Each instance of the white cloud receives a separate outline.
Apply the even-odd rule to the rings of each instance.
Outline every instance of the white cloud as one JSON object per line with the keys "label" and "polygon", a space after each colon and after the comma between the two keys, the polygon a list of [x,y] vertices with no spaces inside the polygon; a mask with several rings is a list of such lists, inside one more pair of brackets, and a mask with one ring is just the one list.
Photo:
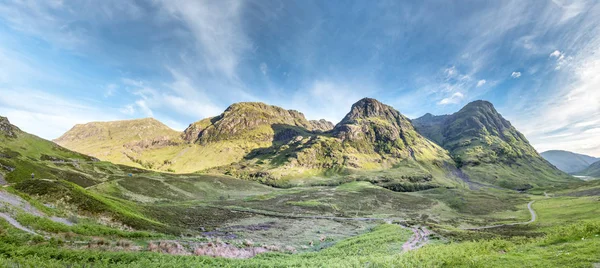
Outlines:
{"label": "white cloud", "polygon": [[455,104],[460,102],[464,97],[464,95],[463,94],[459,92],[456,92],[449,97],[445,98],[438,102],[439,105]]}
{"label": "white cloud", "polygon": [[483,79],[481,81],[480,79],[477,83],[476,87],[480,87],[486,84],[487,81]]}
{"label": "white cloud", "polygon": [[511,77],[513,78],[517,78],[521,77],[521,72],[512,72]]}
{"label": "white cloud", "polygon": [[549,57],[552,58],[556,58],[556,65],[555,70],[559,70],[569,63],[573,58],[569,56],[567,57],[564,52],[558,51],[560,50],[556,50],[550,54]]}
{"label": "white cloud", "polygon": [[558,50],[556,50],[549,55],[551,57],[559,58],[562,54],[559,50]]}

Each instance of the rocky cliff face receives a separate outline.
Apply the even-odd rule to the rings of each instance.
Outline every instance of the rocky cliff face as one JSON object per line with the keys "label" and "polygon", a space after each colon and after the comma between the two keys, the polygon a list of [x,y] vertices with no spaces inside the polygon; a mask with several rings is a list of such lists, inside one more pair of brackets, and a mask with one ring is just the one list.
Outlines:
{"label": "rocky cliff face", "polygon": [[309,122],[311,126],[311,129],[314,131],[326,132],[331,130],[334,128],[334,124],[331,122],[324,119],[319,119],[321,120],[310,120]]}

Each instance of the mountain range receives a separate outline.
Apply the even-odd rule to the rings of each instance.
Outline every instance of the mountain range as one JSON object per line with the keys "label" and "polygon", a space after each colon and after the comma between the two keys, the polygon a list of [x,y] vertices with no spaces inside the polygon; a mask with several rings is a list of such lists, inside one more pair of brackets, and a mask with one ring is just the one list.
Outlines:
{"label": "mountain range", "polygon": [[541,156],[558,168],[563,171],[570,174],[574,174],[582,171],[587,168],[594,163],[600,160],[600,158],[595,157],[587,155],[575,153],[567,151],[559,150],[550,150],[550,151],[541,152]]}
{"label": "mountain range", "polygon": [[499,186],[514,189],[525,189],[546,183],[568,181],[570,177],[554,167],[540,156],[521,133],[499,114],[488,101],[471,102],[455,114],[438,116],[427,114],[412,121],[392,107],[370,98],[364,98],[355,103],[345,117],[336,125],[324,120],[307,120],[302,113],[262,103],[236,103],[227,108],[222,114],[193,123],[182,132],[178,132],[153,119],[145,119],[110,122],[95,122],[76,126],[54,141],[66,148],[104,160],[137,167],[178,173],[201,172],[222,173],[241,178],[277,184],[299,178],[316,177],[325,178],[335,176],[363,177],[378,172],[377,179],[393,177],[395,182],[416,181],[422,183],[448,186],[466,182]]}

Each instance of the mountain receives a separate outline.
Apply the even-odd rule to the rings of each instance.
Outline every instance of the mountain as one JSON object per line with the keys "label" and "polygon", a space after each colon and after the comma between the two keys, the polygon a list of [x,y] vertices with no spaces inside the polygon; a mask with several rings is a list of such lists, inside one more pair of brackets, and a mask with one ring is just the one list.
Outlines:
{"label": "mountain", "polygon": [[192,124],[184,131],[184,136],[187,141],[203,144],[214,142],[230,140],[243,140],[259,142],[270,142],[281,139],[281,135],[291,131],[326,131],[331,129],[331,123],[324,120],[320,121],[308,121],[301,112],[293,110],[286,110],[282,108],[261,103],[253,102],[243,102],[234,104],[230,106],[219,116],[202,120]]}
{"label": "mountain", "polygon": [[158,167],[158,163],[165,164],[164,159],[153,159],[147,156],[155,154],[163,149],[171,147],[176,147],[184,143],[180,132],[171,129],[162,123],[152,118],[144,118],[146,119],[127,120],[107,122],[94,122],[76,125],[70,130],[53,141],[68,149],[82,153],[107,161],[119,164],[150,168]]}
{"label": "mountain", "polygon": [[433,180],[440,184],[453,184],[447,180],[447,168],[453,169],[454,162],[445,150],[418,134],[408,119],[393,108],[374,99],[366,98],[354,104],[348,114],[328,133],[302,131],[298,125],[293,129],[295,132],[284,131],[286,139],[280,139],[270,147],[257,149],[246,156],[243,161],[218,169],[227,174],[243,178],[257,178],[271,183],[296,177],[333,176],[341,174],[348,176],[366,171],[388,170],[393,175],[387,174],[388,180],[401,179],[425,182]]}
{"label": "mountain", "polygon": [[94,122],[76,126],[57,139],[56,143],[67,148],[115,163],[150,169],[180,173],[187,173],[229,164],[239,161],[252,150],[271,146],[275,142],[287,139],[297,133],[323,133],[333,128],[333,124],[325,120],[307,120],[302,113],[262,103],[247,103],[235,103],[218,116],[204,119],[189,125],[184,132],[175,131],[153,118],[107,122]]}
{"label": "mountain", "polygon": [[428,140],[417,133],[409,119],[402,115],[397,110],[374,99],[365,98],[352,105],[351,111],[337,124],[333,130],[333,135],[342,140],[342,142],[355,148],[357,151],[365,153],[377,153],[381,155],[389,155],[395,158],[403,159],[424,160],[431,160],[447,156],[446,152]]}
{"label": "mountain", "polygon": [[472,179],[508,188],[519,189],[525,189],[553,182],[562,182],[570,180],[569,176],[556,168],[540,156],[523,135],[496,111],[492,104],[486,101],[475,101],[468,104],[457,112],[451,115],[435,116],[427,114],[412,121],[419,133],[432,140],[449,151],[459,167]]}
{"label": "mountain", "polygon": [[574,174],[581,176],[585,176],[597,178],[600,178],[600,160],[598,161],[593,163],[589,166],[583,170]]}
{"label": "mountain", "polygon": [[600,158],[598,158],[586,155],[574,153],[573,152],[558,150],[549,150],[551,151],[542,152],[541,155],[543,157],[549,162],[555,166],[559,169],[565,172],[573,174],[582,171],[588,167],[595,162],[600,161]]}

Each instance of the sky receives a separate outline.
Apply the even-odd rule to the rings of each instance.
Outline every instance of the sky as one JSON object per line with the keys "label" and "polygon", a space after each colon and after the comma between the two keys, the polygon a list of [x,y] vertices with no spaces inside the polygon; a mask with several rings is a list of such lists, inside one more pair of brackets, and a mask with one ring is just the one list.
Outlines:
{"label": "sky", "polygon": [[209,1],[160,0],[137,1],[119,0],[91,1],[29,0],[0,0],[0,113],[24,130],[47,139],[57,138],[77,123],[153,117],[180,131],[193,122],[219,114],[233,102],[258,101],[300,111],[309,119],[326,119],[336,123],[348,112],[352,104],[363,97],[372,97],[392,106],[411,119],[427,113],[446,114],[456,112],[470,101],[482,99],[492,102],[498,111],[526,136],[538,151],[560,149],[600,156],[600,1],[537,0],[525,1],[391,1],[229,0]]}

